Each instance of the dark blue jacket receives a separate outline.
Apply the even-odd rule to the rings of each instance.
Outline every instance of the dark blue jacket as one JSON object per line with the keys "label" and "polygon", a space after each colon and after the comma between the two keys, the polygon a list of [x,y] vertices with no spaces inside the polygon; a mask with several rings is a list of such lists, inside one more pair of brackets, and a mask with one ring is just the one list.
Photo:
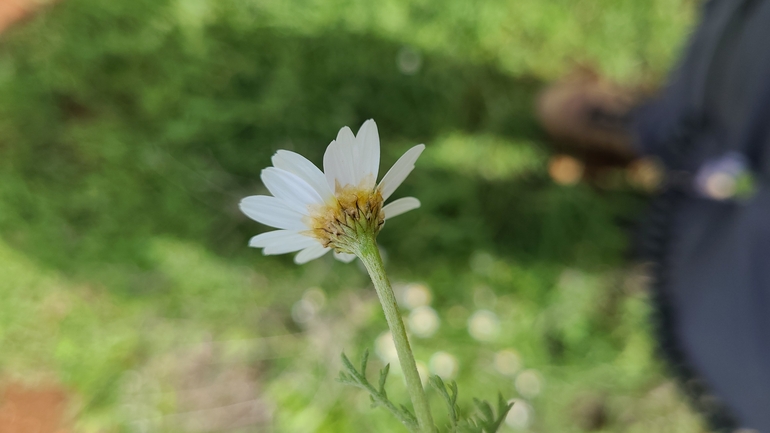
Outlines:
{"label": "dark blue jacket", "polygon": [[[642,236],[645,248],[657,264],[655,298],[658,309],[659,338],[665,353],[683,380],[685,389],[718,430],[729,431],[736,428],[748,428],[770,433],[770,189],[767,184],[770,168],[770,0],[712,0],[705,5],[701,23],[693,35],[684,57],[660,98],[640,110],[637,117],[638,144],[642,152],[659,156],[669,169],[668,184],[665,192],[654,202],[652,214]],[[737,159],[743,165],[742,180],[749,174],[754,183],[753,192],[742,198],[709,193],[711,187],[722,185],[709,169]],[[735,164],[727,163],[731,168],[733,176]]]}

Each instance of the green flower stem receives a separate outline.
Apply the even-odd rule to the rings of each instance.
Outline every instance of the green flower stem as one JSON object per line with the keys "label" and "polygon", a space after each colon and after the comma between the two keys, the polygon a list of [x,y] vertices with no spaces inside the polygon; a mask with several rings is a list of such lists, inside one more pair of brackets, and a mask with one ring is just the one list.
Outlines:
{"label": "green flower stem", "polygon": [[394,341],[401,367],[405,377],[408,391],[412,401],[421,432],[426,433],[432,433],[436,432],[427,398],[423,388],[401,315],[398,309],[396,300],[393,290],[385,272],[383,263],[373,235],[359,236],[359,257],[364,264],[372,280],[382,306]]}

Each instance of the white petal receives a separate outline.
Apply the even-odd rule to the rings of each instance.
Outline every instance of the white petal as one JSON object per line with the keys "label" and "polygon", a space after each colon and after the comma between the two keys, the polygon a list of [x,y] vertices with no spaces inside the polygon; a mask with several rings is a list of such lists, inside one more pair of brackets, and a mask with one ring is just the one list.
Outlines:
{"label": "white petal", "polygon": [[344,180],[344,163],[339,146],[336,141],[332,141],[327,148],[324,155],[323,164],[325,177],[328,185],[331,190],[336,192],[338,184],[341,187]]}
{"label": "white petal", "polygon": [[297,254],[294,259],[295,263],[299,264],[303,264],[320,257],[327,253],[331,249],[323,247],[320,243],[316,243],[316,244],[304,249]]}
{"label": "white petal", "polygon": [[334,254],[335,259],[336,259],[345,263],[349,263],[353,261],[356,257],[354,254],[343,253],[339,253],[335,251]]}
{"label": "white petal", "polygon": [[378,175],[380,155],[380,143],[377,126],[373,119],[368,119],[360,128],[356,136],[356,145],[355,160],[358,178],[366,182],[363,186],[368,189],[374,188]]}
{"label": "white petal", "polygon": [[410,148],[393,166],[386,174],[381,181],[379,185],[384,200],[386,200],[400,185],[414,168],[414,164],[417,159],[425,148],[424,143]]}
{"label": "white petal", "polygon": [[251,238],[249,242],[249,247],[260,248],[264,248],[270,246],[279,244],[285,240],[293,238],[296,236],[305,236],[299,235],[299,231],[295,230],[277,230],[273,231],[265,232]]}
{"label": "white petal", "polygon": [[263,252],[265,255],[278,254],[283,254],[298,251],[319,243],[316,239],[299,233],[300,232],[289,230],[278,230],[260,234],[251,238],[249,246],[257,248],[264,248]]}
{"label": "white petal", "polygon": [[330,190],[323,172],[305,157],[297,153],[286,150],[280,150],[272,157],[273,167],[287,171],[296,175],[309,184],[320,195],[322,199],[326,200],[333,196],[333,192]]}
{"label": "white petal", "polygon": [[395,200],[382,208],[386,220],[394,217],[409,211],[420,207],[420,201],[413,197],[406,197]]}
{"label": "white petal", "polygon": [[340,188],[349,185],[356,185],[356,178],[354,170],[353,149],[355,142],[355,138],[349,127],[343,127],[339,132],[336,140],[332,141],[325,152],[324,159],[324,170],[327,182],[332,191],[336,191],[338,184]]}
{"label": "white petal", "polygon": [[270,192],[277,198],[282,200],[291,207],[301,213],[307,214],[309,205],[323,203],[321,196],[305,181],[298,176],[287,171],[271,167],[262,170],[261,179]]}
{"label": "white petal", "polygon": [[239,205],[241,211],[249,217],[263,224],[281,229],[298,230],[307,230],[306,226],[302,221],[303,215],[291,208],[283,200],[270,196],[250,196],[243,199]]}

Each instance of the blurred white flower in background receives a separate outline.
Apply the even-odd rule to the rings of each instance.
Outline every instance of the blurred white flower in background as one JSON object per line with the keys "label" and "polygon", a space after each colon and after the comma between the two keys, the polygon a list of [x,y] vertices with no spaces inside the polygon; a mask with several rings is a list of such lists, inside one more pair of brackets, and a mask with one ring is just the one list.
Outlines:
{"label": "blurred white flower in background", "polygon": [[478,341],[487,342],[495,340],[499,333],[500,329],[499,319],[496,314],[488,310],[477,310],[468,320],[468,331],[471,336]]}
{"label": "blurred white flower in background", "polygon": [[399,71],[405,75],[413,75],[419,71],[422,65],[422,55],[416,49],[409,47],[403,47],[398,51],[396,61]]}
{"label": "blurred white flower in background", "polygon": [[534,419],[534,410],[531,405],[522,399],[513,399],[508,402],[513,403],[513,406],[507,415],[505,421],[507,425],[517,430],[523,430],[528,428],[532,423]]}
{"label": "blurred white flower in background", "polygon": [[402,305],[408,309],[412,309],[430,305],[432,298],[432,294],[430,289],[426,285],[417,283],[411,283],[404,286],[400,292],[400,296],[399,297]]}
{"label": "blurred white flower in background", "polygon": [[303,295],[303,299],[304,299],[311,303],[318,309],[320,309],[324,307],[326,303],[326,295],[322,288],[316,287],[311,287],[306,290]]}
{"label": "blurred white flower in background", "polygon": [[301,299],[293,304],[291,311],[291,316],[295,323],[301,324],[305,324],[311,321],[315,317],[317,310],[316,305],[305,299]]}
{"label": "blurred white flower in background", "polygon": [[392,336],[391,332],[384,332],[376,339],[375,346],[375,352],[383,362],[391,364],[391,368],[399,366],[397,351]]}
{"label": "blurred white flower in background", "polygon": [[440,351],[433,354],[429,362],[429,366],[431,373],[439,376],[445,380],[451,380],[455,378],[459,369],[459,364],[456,358],[447,352]]}
{"label": "blurred white flower in background", "polygon": [[306,290],[301,299],[294,304],[291,311],[292,319],[299,324],[306,324],[314,319],[319,311],[322,309],[326,301],[326,296],[322,289],[317,287],[313,287]]}
{"label": "blurred white flower in background", "polygon": [[388,199],[413,169],[415,162],[424,149],[422,144],[411,147],[394,165],[377,185],[380,159],[380,143],[376,124],[372,119],[365,121],[355,137],[349,127],[343,127],[327,148],[323,161],[324,172],[303,156],[287,150],[279,150],[272,158],[273,166],[262,170],[261,179],[273,196],[249,196],[241,201],[240,208],[247,216],[263,224],[280,229],[257,235],[250,240],[249,246],[263,249],[265,255],[298,252],[294,262],[301,264],[320,257],[334,248],[336,259],[350,263],[355,257],[350,247],[359,230],[377,233],[384,221],[420,206],[420,202],[414,197],[401,198],[383,206],[384,201]]}
{"label": "blurred white flower in background", "polygon": [[414,309],[410,314],[407,321],[409,330],[416,336],[422,338],[427,338],[433,336],[440,326],[440,320],[438,314],[431,307],[425,306]]}
{"label": "blurred white flower in background", "polygon": [[503,349],[496,353],[494,359],[494,365],[496,370],[501,374],[507,376],[514,376],[521,369],[522,365],[521,356],[514,349]]}
{"label": "blurred white flower in background", "polygon": [[539,395],[542,389],[542,383],[543,381],[541,375],[535,370],[530,369],[522,372],[518,375],[515,381],[515,385],[516,389],[520,395],[526,398],[531,399]]}

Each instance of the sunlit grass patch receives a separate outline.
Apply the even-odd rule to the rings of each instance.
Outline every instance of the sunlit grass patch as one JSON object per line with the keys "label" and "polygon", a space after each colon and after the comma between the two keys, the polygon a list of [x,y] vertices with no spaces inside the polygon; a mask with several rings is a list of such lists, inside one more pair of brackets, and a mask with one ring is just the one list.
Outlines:
{"label": "sunlit grass patch", "polygon": [[434,167],[490,181],[520,179],[529,175],[541,174],[546,160],[546,153],[541,144],[523,140],[512,140],[490,135],[475,135],[455,133],[436,140],[432,143],[431,151],[425,155],[426,164]]}

